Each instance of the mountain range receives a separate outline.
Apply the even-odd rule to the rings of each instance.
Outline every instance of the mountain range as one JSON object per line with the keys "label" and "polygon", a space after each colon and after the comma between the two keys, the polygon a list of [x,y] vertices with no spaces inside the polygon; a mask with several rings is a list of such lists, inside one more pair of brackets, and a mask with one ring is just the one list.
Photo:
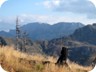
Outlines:
{"label": "mountain range", "polygon": [[[37,22],[33,23],[29,23],[20,27],[20,28],[22,32],[26,32],[28,34],[28,38],[29,37],[33,40],[50,40],[55,38],[59,38],[65,36],[67,36],[71,34],[77,29],[84,26],[85,25],[81,23],[77,23],[73,22],[72,23],[66,22],[61,22],[51,25],[46,23],[42,23]],[[16,32],[17,31],[13,30],[8,31],[10,32],[0,31],[0,36],[7,37],[15,37],[16,36]]]}
{"label": "mountain range", "polygon": [[60,52],[63,46],[67,47],[69,52],[68,57],[70,60],[82,65],[86,65],[84,66],[92,64],[92,62],[96,57],[96,24],[92,24],[94,25],[87,25],[81,28],[76,29],[74,33],[66,37],[63,37],[55,39],[48,41],[41,42],[41,45],[43,49],[43,52],[45,52],[49,55],[60,55]]}
{"label": "mountain range", "polygon": [[[59,56],[60,55],[60,52],[63,46],[64,46],[68,48],[68,57],[70,60],[79,64],[87,66],[89,65],[92,64],[92,61],[96,58],[96,24],[95,23],[93,25],[86,25],[85,27],[84,25],[80,24],[80,26],[78,26],[78,23],[77,26],[75,26],[75,27],[79,27],[75,29],[73,32],[70,33],[71,34],[65,35],[61,37],[61,36],[60,37],[56,37],[56,38],[55,37],[51,39],[51,40],[49,39],[49,40],[46,39],[46,40],[42,41],[43,39],[38,41],[32,42],[32,44],[31,45],[28,45],[26,46],[27,48],[26,49],[27,49],[27,53],[31,54],[34,51],[40,52],[49,55]],[[69,32],[67,30],[69,30],[70,27],[69,26],[70,26],[70,23],[69,23],[69,26],[67,28],[64,25],[68,25],[68,24],[65,24],[64,23],[62,24],[60,23],[59,25],[58,23],[55,25],[44,24],[44,25],[43,24],[39,24],[39,27],[37,23],[35,24],[32,23],[32,24],[25,25],[20,28],[24,31],[26,31],[29,30],[29,34],[32,30],[33,32],[37,32],[34,30],[40,31],[39,34],[43,34],[44,32],[43,31],[46,31],[46,28],[48,30],[52,28],[52,29],[54,29],[54,26],[55,26],[56,29],[57,30],[56,33],[58,35],[58,32],[57,31],[62,30],[62,27],[64,26],[66,28],[62,33],[65,31],[65,32]],[[11,32],[10,35],[12,34],[12,32],[14,33],[15,30],[10,31]],[[74,28],[74,26],[75,24],[72,25],[72,23],[71,23],[71,26],[73,26],[73,27],[70,28]],[[9,41],[8,39],[6,39],[8,43]],[[33,25],[36,25],[33,27]],[[40,32],[43,32],[43,33],[40,33]],[[49,27],[52,26],[51,28]],[[32,28],[31,25],[32,25]],[[34,29],[37,28],[37,29]],[[60,25],[60,27],[59,26]],[[63,25],[61,26],[61,25]],[[43,27],[43,26],[45,26]],[[66,29],[68,29],[66,30]],[[46,32],[45,33],[46,34]],[[47,32],[47,33],[49,33]],[[42,37],[42,38],[44,38]],[[43,26],[42,26],[43,25]],[[41,26],[41,27],[40,27]],[[48,28],[48,29],[47,28]],[[28,32],[27,32],[28,33]],[[36,34],[37,35],[37,34]],[[32,38],[33,39],[33,38]],[[40,39],[41,39],[41,38]],[[36,39],[35,40],[36,40]]]}
{"label": "mountain range", "polygon": [[88,43],[96,45],[96,24],[92,24],[94,25],[88,25],[78,29],[73,33],[70,37],[81,42],[88,42]]}

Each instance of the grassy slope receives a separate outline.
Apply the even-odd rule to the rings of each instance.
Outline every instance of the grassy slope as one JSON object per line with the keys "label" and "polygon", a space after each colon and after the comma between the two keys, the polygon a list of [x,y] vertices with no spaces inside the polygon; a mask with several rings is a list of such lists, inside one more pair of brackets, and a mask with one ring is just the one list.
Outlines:
{"label": "grassy slope", "polygon": [[[83,70],[88,70],[92,67],[83,67],[78,65],[74,63],[71,63],[69,62],[71,70],[67,67],[66,66],[60,67],[59,67],[55,65],[56,59],[52,57],[46,57],[42,55],[38,54],[36,54],[30,55],[19,52],[13,49],[13,47],[8,46],[1,48],[0,49],[0,63],[2,63],[2,67],[6,70],[10,72],[87,72]],[[48,64],[42,64],[44,63],[41,63],[45,61],[49,61],[52,63]]]}

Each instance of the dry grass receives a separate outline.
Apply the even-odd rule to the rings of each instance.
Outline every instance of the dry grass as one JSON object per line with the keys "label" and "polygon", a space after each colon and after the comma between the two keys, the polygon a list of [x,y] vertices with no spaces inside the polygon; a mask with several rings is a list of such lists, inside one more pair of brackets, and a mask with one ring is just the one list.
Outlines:
{"label": "dry grass", "polygon": [[[0,48],[0,62],[2,62],[2,66],[5,67],[3,68],[10,72],[87,72],[83,70],[89,70],[92,68],[90,67],[83,67],[78,65],[74,63],[72,63],[69,61],[68,61],[70,66],[68,67],[64,66],[60,66],[60,67],[55,65],[56,59],[52,57],[48,56],[50,57],[47,56],[47,57],[40,54],[36,54],[30,55],[23,53],[22,53],[18,51],[14,50],[12,46],[11,47],[9,46],[5,46],[7,47]],[[50,61],[50,63],[44,64],[41,62],[45,62],[43,61]],[[68,68],[70,67],[71,69]]]}

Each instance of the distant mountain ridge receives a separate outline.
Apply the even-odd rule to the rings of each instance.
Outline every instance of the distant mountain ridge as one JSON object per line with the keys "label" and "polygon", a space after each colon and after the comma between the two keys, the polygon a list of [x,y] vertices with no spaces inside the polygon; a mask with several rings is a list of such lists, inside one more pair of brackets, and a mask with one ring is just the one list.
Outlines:
{"label": "distant mountain ridge", "polygon": [[[37,22],[33,23],[29,23],[25,25],[21,26],[21,30],[24,31],[26,31],[29,37],[33,40],[49,40],[62,37],[65,36],[67,36],[71,34],[77,29],[84,26],[82,23],[78,23],[72,22],[73,23],[69,22],[71,23],[67,22],[60,22],[53,25],[48,24],[46,23],[42,23]],[[8,32],[0,31],[0,36],[9,37],[15,37],[16,36],[15,33],[16,33],[15,30],[11,30]]]}
{"label": "distant mountain ridge", "polygon": [[70,36],[71,38],[81,42],[86,42],[91,44],[96,45],[96,24],[92,24],[94,25],[88,25],[78,29],[76,29],[74,33]]}
{"label": "distant mountain ridge", "polygon": [[[96,24],[92,24],[94,25],[88,25],[81,28],[76,29],[74,33],[66,37],[64,37],[53,39],[47,42],[45,40],[42,44],[41,42],[41,46],[45,49],[43,50],[47,52],[48,50],[48,54],[53,54],[54,52],[51,51],[56,51],[57,49],[57,52],[59,51],[62,46],[66,46],[70,48],[77,48],[83,46],[81,47],[86,46],[88,47],[89,45],[91,47],[96,46]],[[51,52],[53,53],[50,53]],[[59,53],[56,53],[57,54]]]}
{"label": "distant mountain ridge", "polygon": [[48,41],[41,42],[41,45],[43,49],[43,52],[45,52],[50,55],[60,55],[61,48],[64,47],[62,46],[68,47],[69,52],[68,57],[71,61],[73,61],[79,64],[87,66],[92,64],[92,62],[96,57],[96,24],[92,24],[94,25],[88,25],[81,28],[76,29],[74,33],[66,37],[59,38]]}

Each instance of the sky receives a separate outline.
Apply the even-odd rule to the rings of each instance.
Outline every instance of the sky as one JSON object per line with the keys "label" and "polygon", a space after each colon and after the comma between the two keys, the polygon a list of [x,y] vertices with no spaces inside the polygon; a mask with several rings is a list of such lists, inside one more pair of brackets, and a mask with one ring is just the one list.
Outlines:
{"label": "sky", "polygon": [[[80,22],[86,25],[89,24],[95,23],[96,21],[96,5],[94,5],[95,3],[90,2],[92,1],[87,0],[6,0],[8,1],[4,2],[0,8],[0,30],[4,30],[8,31],[7,30],[15,28],[15,24],[16,18],[18,15],[19,19],[21,25],[26,24],[31,22],[35,22],[46,23],[53,24],[59,22]],[[95,2],[96,2],[95,0],[92,0]],[[2,0],[0,0],[1,3]]]}

